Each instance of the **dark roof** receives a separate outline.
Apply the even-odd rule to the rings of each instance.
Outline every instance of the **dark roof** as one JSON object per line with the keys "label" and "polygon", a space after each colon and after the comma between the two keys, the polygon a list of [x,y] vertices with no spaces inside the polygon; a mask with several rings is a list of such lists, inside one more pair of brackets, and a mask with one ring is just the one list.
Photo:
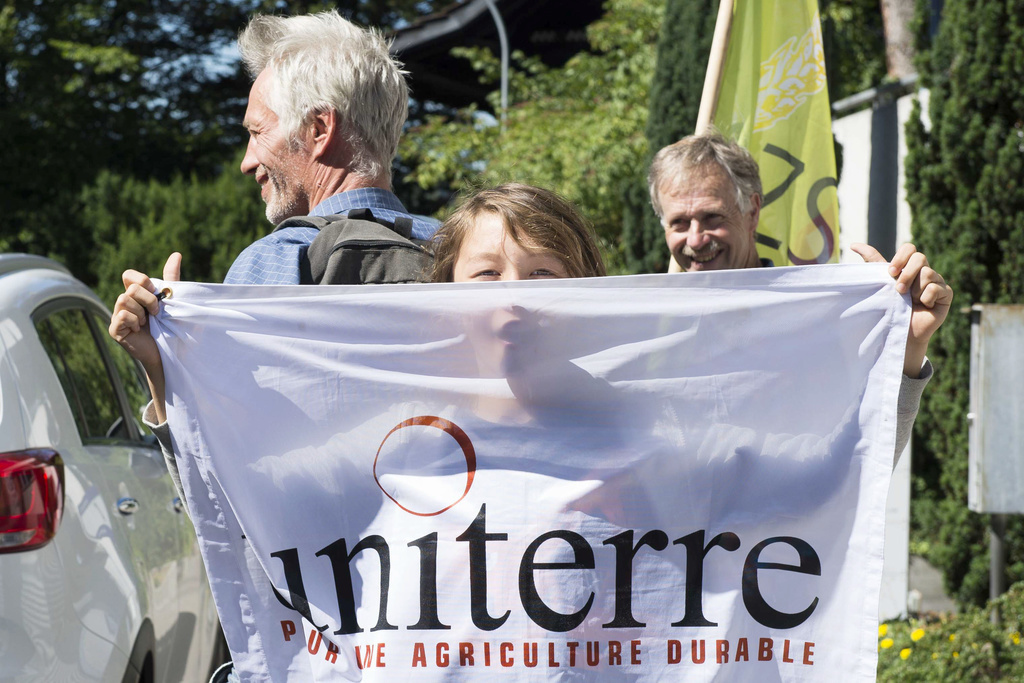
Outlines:
{"label": "dark roof", "polygon": [[[437,12],[420,18],[410,25],[393,33],[392,52],[402,61],[409,72],[413,98],[423,101],[429,100],[455,106],[464,106],[472,102],[487,107],[485,96],[498,88],[497,84],[483,85],[467,60],[450,56],[451,48],[462,46],[488,46],[497,57],[501,54],[496,26],[484,0],[465,0],[445,7]],[[541,0],[494,0],[505,24],[511,51],[519,50],[527,55],[537,56],[549,66],[561,66],[572,56],[588,47],[585,28],[602,15],[602,0],[573,0],[556,2]]]}

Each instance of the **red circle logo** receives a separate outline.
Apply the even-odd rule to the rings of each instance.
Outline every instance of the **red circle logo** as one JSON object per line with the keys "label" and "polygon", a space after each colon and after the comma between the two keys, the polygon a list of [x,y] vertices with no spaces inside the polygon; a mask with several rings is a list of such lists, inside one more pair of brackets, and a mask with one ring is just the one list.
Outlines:
{"label": "red circle logo", "polygon": [[[468,493],[475,478],[476,466],[476,457],[473,445],[467,434],[457,425],[446,419],[434,416],[417,416],[406,420],[392,428],[382,441],[375,456],[373,468],[374,479],[383,493],[404,511],[417,516],[434,516],[442,513],[458,504]],[[396,487],[386,488],[381,481],[382,473],[377,470],[382,466],[382,453],[389,438],[397,432],[410,427],[425,427],[439,430],[453,439],[460,449],[465,465],[465,486],[461,493],[454,491],[446,500],[452,501],[437,510],[422,510],[412,509],[410,501]]]}

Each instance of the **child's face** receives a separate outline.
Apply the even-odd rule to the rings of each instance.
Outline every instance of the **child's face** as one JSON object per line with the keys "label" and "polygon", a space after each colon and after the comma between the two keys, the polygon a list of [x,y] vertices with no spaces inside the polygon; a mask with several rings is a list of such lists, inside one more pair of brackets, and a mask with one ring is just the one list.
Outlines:
{"label": "child's face", "polygon": [[483,213],[477,218],[474,226],[465,236],[454,265],[453,278],[454,282],[477,281],[505,281],[535,279],[566,278],[569,273],[559,256],[550,252],[529,250],[518,244],[507,235],[501,217],[492,213]]}

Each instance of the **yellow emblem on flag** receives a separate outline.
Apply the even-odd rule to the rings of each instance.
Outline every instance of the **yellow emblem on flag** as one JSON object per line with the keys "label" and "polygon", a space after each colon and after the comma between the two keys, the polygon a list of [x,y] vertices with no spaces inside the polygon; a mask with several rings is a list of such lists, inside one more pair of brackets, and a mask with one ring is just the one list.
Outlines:
{"label": "yellow emblem on flag", "polygon": [[816,0],[735,0],[728,50],[714,119],[715,127],[750,150],[760,166],[764,196],[757,234],[759,254],[780,265],[836,262],[838,258],[838,214],[836,169],[821,31]]}
{"label": "yellow emblem on flag", "polygon": [[825,89],[827,84],[820,27],[820,23],[816,14],[813,24],[799,41],[794,37],[788,40],[765,61],[761,63],[755,131],[760,132],[769,129],[779,122],[788,119],[809,98]]}

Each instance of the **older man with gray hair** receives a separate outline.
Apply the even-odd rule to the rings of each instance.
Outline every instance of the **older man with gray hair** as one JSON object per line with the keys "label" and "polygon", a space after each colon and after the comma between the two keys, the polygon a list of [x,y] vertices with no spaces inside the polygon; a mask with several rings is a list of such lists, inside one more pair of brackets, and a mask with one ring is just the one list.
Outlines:
{"label": "older man with gray hair", "polygon": [[[255,16],[240,34],[238,43],[243,61],[254,79],[243,123],[250,135],[241,170],[259,182],[268,220],[275,225],[294,217],[346,215],[355,210],[370,209],[373,218],[410,227],[412,238],[430,239],[438,223],[410,214],[391,190],[391,166],[407,115],[408,91],[404,73],[379,32],[357,27],[333,11],[304,16]],[[162,359],[148,328],[148,316],[160,310],[154,284],[145,274],[130,269],[122,275],[126,291],[118,299],[108,332],[146,369],[153,398],[142,417],[158,438],[178,490],[182,490],[166,420]],[[308,281],[308,249],[319,231],[310,220],[286,224],[246,248],[233,263],[224,281],[228,284],[298,284]],[[223,620],[245,621],[247,599],[267,599],[273,593],[269,586],[242,588],[239,605],[217,604]],[[227,663],[214,674],[214,683],[239,681],[239,672],[248,679],[258,675]],[[177,252],[168,259],[163,272],[164,280],[179,280],[181,257]],[[251,644],[239,638],[237,628],[228,642],[235,656],[244,655]]]}
{"label": "older man with gray hair", "polygon": [[[379,32],[354,25],[333,11],[289,17],[256,15],[238,37],[242,58],[254,80],[243,122],[250,135],[241,170],[259,182],[268,220],[275,225],[292,217],[348,215],[355,210],[370,209],[373,218],[395,224],[407,221],[412,238],[430,239],[438,222],[409,214],[391,189],[391,166],[407,116],[408,94],[405,76]],[[300,284],[312,281],[307,251],[320,230],[309,221],[283,225],[243,250],[226,274],[225,284]],[[156,345],[148,330],[147,315],[159,310],[154,285],[146,274],[128,269],[122,277],[126,292],[117,299],[109,332],[147,371],[154,400],[145,416],[163,424],[163,367]],[[180,277],[181,255],[174,252],[163,267],[163,279],[174,281]]]}
{"label": "older man with gray hair", "polygon": [[763,196],[758,164],[747,150],[716,132],[703,135],[690,136],[660,150],[653,159],[648,178],[652,204],[666,231],[666,240],[673,257],[684,271],[693,272],[707,270],[745,268],[772,264],[757,255],[755,238]]}
{"label": "older man with gray hair", "polygon": [[[400,216],[412,219],[412,237],[429,240],[437,223],[409,214],[391,190],[391,167],[407,115],[408,91],[403,71],[389,53],[387,43],[377,31],[359,28],[332,11],[302,17],[255,16],[240,35],[238,43],[243,61],[254,79],[243,124],[251,137],[240,169],[260,183],[268,220],[275,224],[293,216],[346,214],[353,209],[370,209],[375,217],[393,221]],[[236,260],[224,280],[228,284],[299,284],[301,261],[318,230],[298,226],[280,229],[249,246]]]}

